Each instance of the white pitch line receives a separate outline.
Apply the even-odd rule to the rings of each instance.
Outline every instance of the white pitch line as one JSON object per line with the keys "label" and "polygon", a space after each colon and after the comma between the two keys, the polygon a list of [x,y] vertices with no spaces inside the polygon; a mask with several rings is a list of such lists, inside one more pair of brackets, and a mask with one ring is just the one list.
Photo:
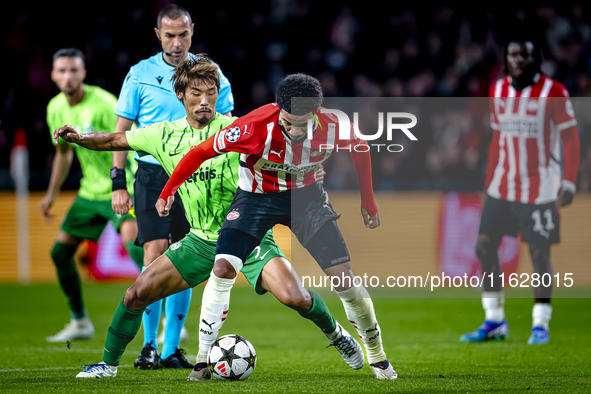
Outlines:
{"label": "white pitch line", "polygon": [[103,350],[95,349],[89,349],[71,348],[69,349],[65,347],[61,348],[62,347],[58,348],[5,348],[4,351],[9,352],[42,352],[46,353],[61,352],[84,353],[99,354],[103,354]]}
{"label": "white pitch line", "polygon": [[[52,367],[50,368],[44,368],[22,369],[0,369],[0,373],[5,372],[27,372],[46,371],[69,370],[82,370],[84,367]],[[118,368],[126,368],[133,367],[133,365],[119,365]],[[196,355],[187,355],[187,358],[196,358]],[[37,348],[26,348],[29,350]],[[99,351],[91,351],[95,353]],[[101,355],[104,352],[100,351]],[[46,351],[48,349],[42,349]]]}
{"label": "white pitch line", "polygon": [[[81,370],[84,368],[82,367],[53,367],[51,368],[46,368],[24,369],[0,369],[0,372],[27,372],[46,371],[67,370]],[[133,365],[119,365],[118,368],[124,368],[133,367]]]}

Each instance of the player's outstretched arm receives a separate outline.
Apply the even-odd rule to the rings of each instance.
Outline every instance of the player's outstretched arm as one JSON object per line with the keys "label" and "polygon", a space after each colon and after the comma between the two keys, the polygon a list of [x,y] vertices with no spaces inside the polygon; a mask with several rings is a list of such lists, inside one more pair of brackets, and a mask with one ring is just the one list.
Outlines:
{"label": "player's outstretched arm", "polygon": [[198,145],[191,147],[190,151],[181,159],[175,168],[163,190],[157,202],[156,207],[160,216],[167,216],[174,200],[169,199],[175,194],[178,189],[199,167],[205,160],[215,157],[219,155],[213,148],[215,135]]}
{"label": "player's outstretched arm", "polygon": [[[371,169],[371,158],[369,150],[362,149],[356,150],[351,148],[351,154],[356,170],[358,178],[361,196],[361,213],[366,227],[372,229],[377,228],[380,224],[378,209],[374,199]],[[367,142],[360,139],[358,144],[367,144]]]}
{"label": "player's outstretched arm", "polygon": [[72,126],[66,125],[53,132],[53,137],[58,143],[60,138],[69,143],[74,143],[87,149],[101,151],[113,151],[132,150],[128,143],[125,133],[115,133],[97,132],[84,134],[78,133]]}

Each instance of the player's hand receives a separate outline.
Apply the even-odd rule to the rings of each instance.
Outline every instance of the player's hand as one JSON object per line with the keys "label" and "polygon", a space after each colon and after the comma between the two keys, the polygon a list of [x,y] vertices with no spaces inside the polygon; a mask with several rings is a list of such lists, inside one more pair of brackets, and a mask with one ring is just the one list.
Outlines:
{"label": "player's hand", "polygon": [[555,204],[556,208],[567,206],[571,204],[574,198],[574,194],[572,191],[563,189],[564,188],[560,187]]}
{"label": "player's hand", "polygon": [[379,213],[375,213],[377,214],[371,218],[368,212],[368,211],[361,207],[361,213],[366,227],[372,229],[377,228],[380,224]]}
{"label": "player's hand", "polygon": [[123,215],[128,213],[133,206],[133,200],[130,195],[128,191],[124,189],[120,189],[113,192],[112,201],[112,207],[113,211],[117,214]]}
{"label": "player's hand", "polygon": [[53,137],[56,142],[56,144],[59,143],[59,138],[61,138],[65,141],[69,143],[75,143],[81,141],[81,136],[72,126],[66,125],[53,132]]}
{"label": "player's hand", "polygon": [[170,211],[171,208],[174,202],[174,196],[169,196],[166,202],[162,199],[160,198],[158,199],[156,204],[156,208],[160,217],[165,217],[169,215]]}
{"label": "player's hand", "polygon": [[47,194],[41,199],[40,204],[40,208],[42,215],[45,220],[46,224],[52,223],[51,222],[54,215],[49,213],[49,212],[55,201],[55,197],[51,194]]}
{"label": "player's hand", "polygon": [[316,180],[319,184],[323,184],[324,176],[325,178],[326,173],[322,165],[320,165],[320,167],[316,170],[315,174],[315,178]]}

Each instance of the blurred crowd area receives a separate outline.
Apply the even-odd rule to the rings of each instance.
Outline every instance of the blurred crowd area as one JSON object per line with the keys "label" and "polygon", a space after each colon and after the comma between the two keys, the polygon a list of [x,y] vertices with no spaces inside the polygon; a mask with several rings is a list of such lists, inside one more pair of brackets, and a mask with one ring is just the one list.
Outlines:
{"label": "blurred crowd area", "polygon": [[[515,30],[531,31],[541,42],[543,51],[543,72],[566,85],[572,97],[589,97],[591,92],[591,3],[582,1],[526,2],[435,2],[401,1],[377,2],[290,0],[271,0],[258,2],[175,2],[189,10],[195,24],[192,52],[206,52],[218,62],[231,83],[235,100],[234,114],[239,116],[273,100],[275,87],[286,74],[303,71],[321,80],[326,97],[425,97],[443,99],[449,97],[486,97],[491,83],[504,75],[502,43]],[[132,65],[158,52],[160,48],[153,30],[158,12],[171,1],[114,2],[109,0],[86,7],[79,2],[71,3],[56,0],[5,9],[0,50],[3,71],[0,80],[0,189],[12,189],[9,173],[9,154],[15,131],[20,128],[26,132],[30,152],[31,190],[44,190],[48,184],[54,151],[45,120],[46,104],[58,91],[50,78],[52,54],[61,47],[77,47],[85,52],[87,67],[87,83],[101,86],[118,96],[123,79]],[[401,153],[381,154],[373,156],[375,186],[378,190],[482,190],[491,131],[487,124],[489,115],[472,113],[467,109],[437,116],[421,127],[417,140]],[[579,125],[582,154],[578,186],[581,191],[591,191],[591,142],[588,119]],[[348,176],[353,167],[346,155],[337,155],[327,165],[330,188],[349,188],[356,176]],[[81,173],[75,164],[64,188],[75,188]],[[588,109],[583,105],[576,116],[588,118]]]}

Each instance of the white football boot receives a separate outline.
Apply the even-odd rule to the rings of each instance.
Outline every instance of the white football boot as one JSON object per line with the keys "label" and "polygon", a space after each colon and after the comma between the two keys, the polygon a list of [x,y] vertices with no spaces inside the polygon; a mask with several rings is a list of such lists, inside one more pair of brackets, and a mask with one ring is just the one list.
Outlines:
{"label": "white football boot", "polygon": [[72,318],[70,322],[66,324],[64,328],[56,334],[52,336],[46,337],[46,341],[52,343],[65,342],[75,340],[89,340],[94,337],[95,331],[92,323],[88,317],[85,317],[81,319],[76,319]]}
{"label": "white football boot", "polygon": [[117,373],[117,366],[111,366],[103,362],[96,364],[86,365],[83,371],[77,374],[76,378],[92,378],[111,377],[115,377]]}
{"label": "white football boot", "polygon": [[339,330],[340,334],[329,346],[333,346],[337,349],[345,363],[353,369],[357,370],[363,368],[365,360],[363,350],[357,341],[336,321],[336,328],[335,332]]}
{"label": "white football boot", "polygon": [[372,372],[377,379],[397,379],[398,375],[388,360],[376,363],[370,365]]}

